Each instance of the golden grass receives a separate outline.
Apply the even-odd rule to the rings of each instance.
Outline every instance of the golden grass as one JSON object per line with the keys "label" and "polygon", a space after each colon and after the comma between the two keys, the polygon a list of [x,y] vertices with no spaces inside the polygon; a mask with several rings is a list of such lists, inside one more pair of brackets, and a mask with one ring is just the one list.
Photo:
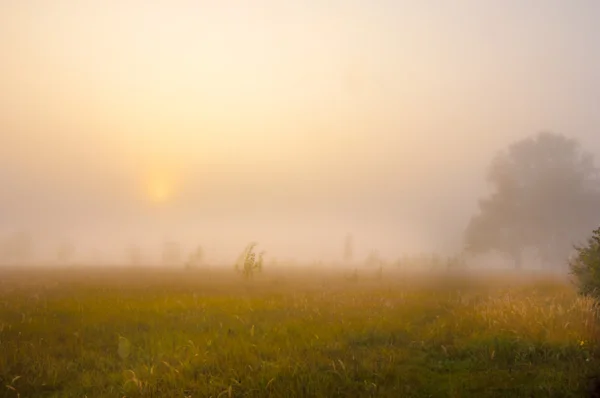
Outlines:
{"label": "golden grass", "polygon": [[5,387],[0,396],[15,397],[112,396],[194,397],[225,396],[278,397],[387,396],[392,397],[463,396],[584,396],[589,380],[599,369],[599,312],[592,300],[578,296],[568,281],[556,277],[503,273],[485,274],[411,273],[385,268],[380,279],[377,269],[358,270],[358,278],[349,278],[353,272],[330,269],[304,268],[269,270],[248,282],[230,269],[185,271],[158,269],[90,269],[0,270],[0,383]]}

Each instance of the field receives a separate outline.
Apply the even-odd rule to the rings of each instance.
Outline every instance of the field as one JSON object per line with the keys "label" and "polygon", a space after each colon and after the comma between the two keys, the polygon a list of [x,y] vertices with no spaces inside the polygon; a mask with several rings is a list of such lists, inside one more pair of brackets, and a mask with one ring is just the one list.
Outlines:
{"label": "field", "polygon": [[490,275],[410,274],[384,269],[382,279],[375,270],[360,270],[356,278],[340,271],[308,269],[269,271],[248,281],[229,270],[82,269],[0,269],[0,397],[423,397],[561,397],[590,396],[594,377],[600,375],[600,321],[591,301],[578,297],[568,281],[548,277],[499,274]]}

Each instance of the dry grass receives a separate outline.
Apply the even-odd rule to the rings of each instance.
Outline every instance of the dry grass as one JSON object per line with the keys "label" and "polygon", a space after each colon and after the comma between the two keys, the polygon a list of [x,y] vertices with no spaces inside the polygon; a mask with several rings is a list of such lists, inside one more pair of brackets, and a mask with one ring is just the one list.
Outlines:
{"label": "dry grass", "polygon": [[100,269],[0,270],[0,396],[20,397],[195,397],[224,396],[277,397],[387,396],[392,397],[585,396],[589,380],[599,368],[599,313],[591,300],[578,297],[568,282],[555,278],[502,274],[487,275],[409,274],[384,269],[383,279],[377,277],[377,270],[359,270],[357,280],[348,272],[310,268],[269,271],[247,282],[230,270],[194,270]]}

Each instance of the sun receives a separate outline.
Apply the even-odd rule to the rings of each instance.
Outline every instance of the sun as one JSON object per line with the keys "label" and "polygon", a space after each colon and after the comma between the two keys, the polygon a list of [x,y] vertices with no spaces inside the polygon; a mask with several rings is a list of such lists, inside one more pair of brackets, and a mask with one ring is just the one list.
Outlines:
{"label": "sun", "polygon": [[175,193],[175,188],[173,180],[164,175],[152,175],[148,180],[146,186],[146,193],[147,197],[152,203],[159,204],[163,204],[171,201]]}

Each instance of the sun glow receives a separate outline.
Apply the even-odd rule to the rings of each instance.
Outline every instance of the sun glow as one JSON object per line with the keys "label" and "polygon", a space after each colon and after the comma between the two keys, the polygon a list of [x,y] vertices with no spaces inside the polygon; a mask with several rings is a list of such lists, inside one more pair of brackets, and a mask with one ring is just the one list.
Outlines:
{"label": "sun glow", "polygon": [[146,184],[146,195],[149,200],[153,203],[157,204],[161,204],[166,203],[172,200],[175,194],[175,184],[172,178],[169,178],[168,176],[160,174],[156,174],[151,176],[148,180]]}

